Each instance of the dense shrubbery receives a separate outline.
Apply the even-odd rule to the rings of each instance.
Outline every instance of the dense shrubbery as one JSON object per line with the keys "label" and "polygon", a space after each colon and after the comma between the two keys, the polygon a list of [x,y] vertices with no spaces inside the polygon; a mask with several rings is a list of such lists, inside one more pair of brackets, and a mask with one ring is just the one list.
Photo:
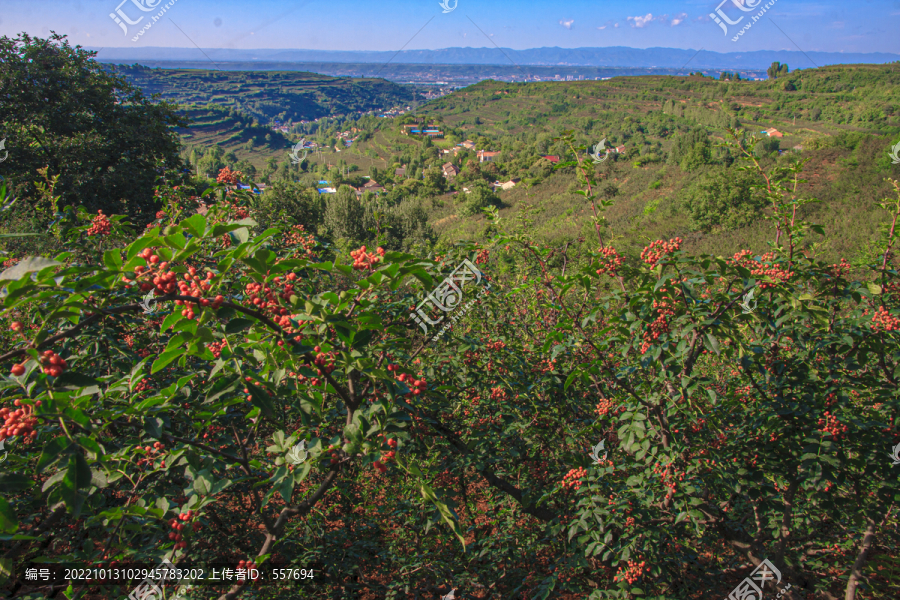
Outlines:
{"label": "dense shrubbery", "polygon": [[[597,251],[582,255],[532,241],[527,213],[511,231],[493,212],[492,247],[459,246],[435,260],[363,246],[348,256],[319,244],[303,225],[267,213],[224,172],[205,198],[211,207],[204,216],[184,190],[161,191],[165,205],[145,231],[134,234],[121,217],[58,214],[61,255],[21,261],[4,275],[5,375],[0,385],[8,459],[0,472],[0,526],[18,578],[8,586],[20,597],[44,597],[21,579],[21,565],[39,556],[56,561],[124,561],[279,562],[316,571],[313,582],[193,589],[187,597],[422,597],[460,588],[470,597],[558,597],[679,598],[724,597],[763,558],[777,565],[795,598],[880,597],[897,587],[896,573],[879,568],[898,557],[895,511],[900,485],[887,453],[900,441],[900,290],[894,258],[900,200],[884,204],[891,215],[878,262],[864,278],[849,276],[848,265],[816,263],[797,250],[815,227],[796,218],[803,203],[788,187],[803,165],[763,170],[740,139],[731,148],[753,168],[776,236],[770,248],[724,257],[687,255],[680,239],[657,240],[630,266],[602,234],[602,216],[615,194],[598,194],[592,170],[571,161],[597,217]],[[409,311],[465,257],[478,264],[492,287],[441,339],[427,344]],[[301,439],[310,456],[294,468],[284,456]],[[174,533],[170,520],[191,510],[191,525]],[[516,265],[508,278],[491,275],[499,259]],[[598,464],[587,452],[603,439],[609,454]],[[139,301],[148,291],[156,294],[153,312],[145,314]],[[128,593],[108,586],[96,592],[111,599]],[[744,310],[750,289],[755,292],[755,310]]]}

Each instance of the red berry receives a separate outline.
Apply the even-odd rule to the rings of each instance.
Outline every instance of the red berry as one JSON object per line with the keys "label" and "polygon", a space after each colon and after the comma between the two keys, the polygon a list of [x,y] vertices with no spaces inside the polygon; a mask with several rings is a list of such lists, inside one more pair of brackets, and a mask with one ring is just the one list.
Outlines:
{"label": "red berry", "polygon": [[24,374],[25,370],[25,369],[24,365],[20,364],[14,364],[11,370],[13,376],[20,376]]}

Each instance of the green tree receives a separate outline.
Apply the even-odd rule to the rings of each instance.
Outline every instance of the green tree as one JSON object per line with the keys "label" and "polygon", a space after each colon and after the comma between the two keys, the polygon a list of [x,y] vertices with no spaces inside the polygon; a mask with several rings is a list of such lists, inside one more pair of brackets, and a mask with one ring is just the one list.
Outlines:
{"label": "green tree", "polygon": [[764,208],[766,202],[765,197],[755,191],[751,187],[755,181],[754,177],[746,172],[720,166],[714,166],[689,187],[685,188],[681,195],[681,203],[688,208],[694,228],[707,232],[718,227],[731,230],[747,225],[759,218],[760,210]]}
{"label": "green tree", "polygon": [[54,33],[47,39],[32,37],[24,33],[14,38],[3,36],[0,40],[0,123],[9,156],[2,166],[4,177],[15,182],[19,194],[34,198],[37,192],[33,183],[36,170],[47,165],[49,177],[59,176],[55,191],[60,197],[60,206],[84,206],[89,212],[124,213],[133,218],[150,219],[158,208],[152,188],[159,183],[161,170],[184,168],[179,154],[181,143],[173,128],[188,126],[188,121],[178,115],[173,104],[147,99],[141,91],[92,59],[96,52],[70,47],[67,38]]}
{"label": "green tree", "polygon": [[500,204],[499,197],[495,194],[487,183],[482,180],[478,180],[469,186],[469,193],[462,193],[462,206],[459,214],[462,216],[469,216],[481,213],[482,209],[492,206],[496,206]]}
{"label": "green tree", "polygon": [[774,79],[789,74],[789,69],[787,64],[782,64],[776,61],[771,64],[767,71],[769,78]]}
{"label": "green tree", "polygon": [[356,193],[351,187],[344,185],[339,188],[336,193],[325,195],[324,224],[329,234],[336,238],[343,238],[347,240],[359,241],[366,237],[364,222],[365,210]]}

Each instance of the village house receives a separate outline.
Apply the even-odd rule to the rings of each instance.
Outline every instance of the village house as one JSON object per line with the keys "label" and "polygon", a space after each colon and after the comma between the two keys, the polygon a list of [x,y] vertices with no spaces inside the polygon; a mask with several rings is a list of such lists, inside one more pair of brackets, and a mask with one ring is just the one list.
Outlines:
{"label": "village house", "polygon": [[448,179],[452,179],[459,174],[459,170],[453,163],[449,162],[442,166],[443,176]]}
{"label": "village house", "polygon": [[499,151],[494,152],[482,150],[477,153],[480,163],[487,162],[492,162],[500,155]]}
{"label": "village house", "polygon": [[370,179],[359,189],[363,192],[372,192],[377,194],[385,189],[384,187],[379,184],[374,180]]}
{"label": "village house", "polygon": [[783,138],[783,133],[779,132],[776,128],[770,128],[760,133],[765,133],[768,137]]}
{"label": "village house", "polygon": [[542,158],[547,160],[550,162],[555,164],[559,162],[559,156],[553,155],[543,155]]}
{"label": "village house", "polygon": [[405,177],[406,175],[406,169],[404,168],[396,168],[394,172],[394,176],[397,177]]}
{"label": "village house", "polygon": [[470,150],[474,150],[475,148],[475,142],[474,142],[470,140],[463,141],[460,145]]}

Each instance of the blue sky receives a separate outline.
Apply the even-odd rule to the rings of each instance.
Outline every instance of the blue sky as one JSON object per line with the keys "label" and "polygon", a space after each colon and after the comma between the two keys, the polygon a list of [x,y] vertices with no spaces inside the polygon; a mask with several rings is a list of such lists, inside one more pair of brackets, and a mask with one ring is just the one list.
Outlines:
{"label": "blue sky", "polygon": [[[795,49],[794,43],[805,51],[887,52],[900,54],[900,0],[775,0],[763,19],[734,43],[730,38],[743,24],[730,26],[727,37],[710,17],[722,0],[571,0],[564,2],[528,0],[446,0],[457,8],[445,14],[436,0],[176,0],[162,18],[135,43],[130,38],[170,0],[125,0],[120,9],[133,21],[145,16],[139,24],[129,26],[127,37],[110,16],[123,0],[0,0],[0,34],[11,36],[23,31],[43,37],[52,30],[69,36],[71,43],[94,47],[127,47],[154,46],[251,49],[274,48],[334,50],[398,50],[408,42],[406,49],[433,49],[449,47],[506,47],[518,49],[552,46],[572,48],[609,46],[694,48],[722,52]],[[731,20],[754,13],[773,0],[725,0],[720,9]],[[755,7],[753,12],[743,13],[734,3]],[[151,12],[141,12],[133,3],[154,7]]]}

